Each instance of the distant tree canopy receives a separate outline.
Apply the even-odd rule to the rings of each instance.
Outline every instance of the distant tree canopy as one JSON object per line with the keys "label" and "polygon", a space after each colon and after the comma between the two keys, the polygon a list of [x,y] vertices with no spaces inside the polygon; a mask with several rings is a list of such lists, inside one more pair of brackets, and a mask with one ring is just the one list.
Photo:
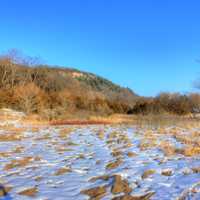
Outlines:
{"label": "distant tree canopy", "polygon": [[135,105],[133,109],[129,110],[129,113],[136,114],[158,114],[169,113],[179,115],[184,115],[192,113],[200,113],[200,94],[195,93],[191,93],[187,95],[186,94],[174,93],[160,93],[159,95],[154,98],[141,98],[137,100]]}

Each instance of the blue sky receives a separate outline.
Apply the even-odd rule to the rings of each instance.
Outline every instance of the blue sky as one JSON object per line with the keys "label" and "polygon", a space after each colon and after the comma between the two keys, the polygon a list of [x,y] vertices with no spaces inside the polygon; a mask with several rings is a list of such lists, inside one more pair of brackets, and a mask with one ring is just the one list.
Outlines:
{"label": "blue sky", "polygon": [[162,91],[178,92],[188,92],[193,91],[192,83],[198,77],[200,77],[200,65],[197,61],[200,57],[200,0],[50,0],[0,0],[1,5],[0,20],[0,53],[12,48],[16,48],[31,56],[39,56],[43,58],[46,63],[72,67],[87,71],[92,72],[105,77],[123,86],[131,87],[137,94],[148,96],[155,95]]}

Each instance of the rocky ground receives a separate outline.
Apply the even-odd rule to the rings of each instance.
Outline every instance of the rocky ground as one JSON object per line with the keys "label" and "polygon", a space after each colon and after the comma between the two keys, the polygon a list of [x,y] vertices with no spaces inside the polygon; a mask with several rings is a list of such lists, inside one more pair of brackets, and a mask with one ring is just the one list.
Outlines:
{"label": "rocky ground", "polygon": [[78,126],[74,125],[62,126],[23,126],[17,121],[9,121],[0,124],[0,200],[8,200],[12,199],[21,200],[35,199],[46,200],[85,200],[83,199],[104,200],[110,199],[117,200],[166,200],[173,199],[177,200],[192,199],[200,199],[200,128],[188,126],[178,127],[170,126],[162,128],[152,128],[127,125],[90,125]]}

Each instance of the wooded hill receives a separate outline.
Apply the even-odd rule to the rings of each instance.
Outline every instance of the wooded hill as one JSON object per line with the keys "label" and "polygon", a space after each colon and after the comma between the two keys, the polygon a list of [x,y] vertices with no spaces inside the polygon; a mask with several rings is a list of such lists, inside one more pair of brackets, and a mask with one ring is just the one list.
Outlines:
{"label": "wooded hill", "polygon": [[115,84],[108,80],[94,74],[80,71],[75,69],[55,66],[39,65],[30,65],[18,62],[11,58],[3,56],[0,60],[0,107],[7,107],[26,112],[27,113],[37,113],[49,118],[54,118],[71,114],[84,114],[86,115],[91,113],[99,115],[105,115],[115,113],[126,113],[133,108],[135,102],[138,97],[134,92],[127,88],[120,87],[119,85]]}
{"label": "wooded hill", "polygon": [[197,93],[190,94],[170,93],[162,93],[155,97],[141,97],[137,95],[131,90],[117,85],[106,79],[94,74],[81,71],[74,69],[64,67],[43,65],[34,62],[29,58],[24,59],[9,54],[7,55],[0,56],[0,108],[10,108],[30,114],[35,113],[45,118],[52,119],[65,118],[69,117],[82,118],[93,115],[98,116],[104,116],[116,113],[129,114],[140,114],[144,115],[151,114],[163,114],[168,113],[178,115],[183,115],[200,113],[200,95]]}

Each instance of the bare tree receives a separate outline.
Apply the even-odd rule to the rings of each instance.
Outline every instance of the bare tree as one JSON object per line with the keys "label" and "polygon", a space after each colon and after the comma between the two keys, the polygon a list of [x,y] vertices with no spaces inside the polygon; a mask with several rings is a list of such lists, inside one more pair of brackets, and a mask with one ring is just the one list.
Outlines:
{"label": "bare tree", "polygon": [[45,98],[44,99],[44,94],[41,89],[37,87],[34,83],[30,83],[24,86],[21,86],[21,85],[15,88],[14,94],[14,98],[16,99],[15,103],[16,102],[19,104],[16,106],[21,107],[19,108],[23,110],[27,113],[30,113],[37,112],[42,108]]}
{"label": "bare tree", "polygon": [[14,49],[10,49],[6,52],[4,53],[0,56],[0,60],[1,58],[9,60],[14,64],[29,66],[36,66],[41,65],[45,62],[40,58],[42,57],[34,57],[25,55],[24,53],[17,49],[13,48]]}

